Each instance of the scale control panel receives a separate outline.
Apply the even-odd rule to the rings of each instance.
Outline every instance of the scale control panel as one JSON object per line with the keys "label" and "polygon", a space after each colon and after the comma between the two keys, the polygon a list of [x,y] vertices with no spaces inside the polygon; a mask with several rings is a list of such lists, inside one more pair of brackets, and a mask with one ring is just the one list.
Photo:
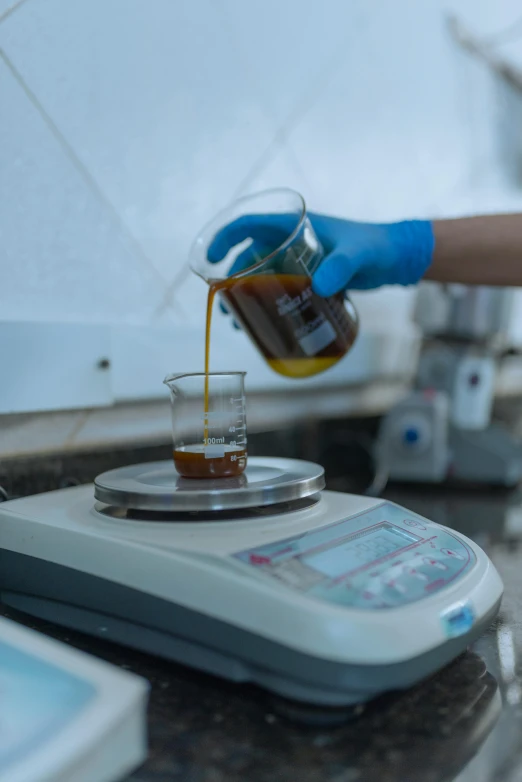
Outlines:
{"label": "scale control panel", "polygon": [[472,569],[476,561],[475,553],[463,540],[446,529],[432,523],[391,503],[383,503],[360,514],[318,529],[265,545],[236,553],[235,557],[292,588],[324,601],[350,607],[374,610],[389,609],[407,605],[437,593],[460,578]]}

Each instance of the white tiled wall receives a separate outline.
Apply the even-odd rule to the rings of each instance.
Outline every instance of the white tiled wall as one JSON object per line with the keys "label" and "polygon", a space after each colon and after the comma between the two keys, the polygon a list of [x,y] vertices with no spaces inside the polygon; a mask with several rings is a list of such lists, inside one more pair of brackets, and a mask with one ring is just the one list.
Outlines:
{"label": "white tiled wall", "polygon": [[[323,0],[22,0],[0,0],[0,174],[1,320],[67,321],[168,326],[179,336],[184,325],[201,330],[206,287],[188,272],[185,259],[192,236],[215,210],[239,194],[274,185],[289,185],[303,192],[312,208],[362,219],[391,219],[522,207],[522,191],[512,189],[498,156],[498,87],[486,68],[458,50],[446,30],[445,13],[457,12],[472,31],[486,36],[513,22],[522,11],[517,0]],[[408,333],[412,294],[402,290],[358,296],[365,332],[389,329],[390,315],[397,333]],[[503,47],[502,52],[522,62],[522,38]],[[231,336],[231,344],[250,351],[248,344]]]}

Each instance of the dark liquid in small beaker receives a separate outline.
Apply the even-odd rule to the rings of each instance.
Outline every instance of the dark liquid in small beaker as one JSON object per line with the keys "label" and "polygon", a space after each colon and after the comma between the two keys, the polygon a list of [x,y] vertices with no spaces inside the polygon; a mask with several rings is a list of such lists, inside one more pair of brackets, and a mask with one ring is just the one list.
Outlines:
{"label": "dark liquid in small beaker", "polygon": [[209,479],[214,478],[235,477],[241,475],[246,467],[247,453],[245,449],[239,447],[224,445],[221,450],[223,455],[213,456],[200,445],[190,445],[174,449],[173,454],[174,464],[178,473],[184,477],[189,478]]}
{"label": "dark liquid in small beaker", "polygon": [[[305,378],[327,370],[338,362],[352,346],[358,333],[358,322],[355,312],[349,303],[346,307],[343,293],[325,299],[313,293],[308,275],[282,274],[270,273],[231,278],[211,284],[209,295],[212,299],[217,291],[221,295],[268,363],[279,374],[294,378]],[[209,327],[207,333],[207,352],[209,345]]]}

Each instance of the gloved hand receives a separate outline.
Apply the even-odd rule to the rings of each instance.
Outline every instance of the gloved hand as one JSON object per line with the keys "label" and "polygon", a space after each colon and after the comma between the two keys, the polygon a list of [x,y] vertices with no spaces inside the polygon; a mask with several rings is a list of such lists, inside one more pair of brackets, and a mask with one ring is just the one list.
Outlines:
{"label": "gloved hand", "polygon": [[[406,286],[417,283],[427,270],[432,260],[434,245],[434,237],[431,222],[417,220],[386,224],[360,223],[317,214],[309,214],[310,221],[325,251],[325,257],[313,276],[312,285],[318,295],[326,297],[343,290],[368,290],[395,284]],[[220,262],[231,249],[249,237],[252,241],[251,245],[239,255],[229,273],[237,272],[252,262],[252,252],[258,250],[258,254],[263,258],[263,247],[273,247],[283,242],[288,236],[295,221],[295,216],[283,215],[247,215],[224,227],[215,237],[208,250],[207,257],[210,262]]]}

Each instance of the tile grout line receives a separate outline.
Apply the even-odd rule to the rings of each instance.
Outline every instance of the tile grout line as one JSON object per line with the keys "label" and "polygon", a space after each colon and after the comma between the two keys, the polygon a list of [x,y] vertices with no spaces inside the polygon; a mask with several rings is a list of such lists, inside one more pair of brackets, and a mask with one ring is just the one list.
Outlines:
{"label": "tile grout line", "polygon": [[111,218],[131,243],[139,258],[161,281],[165,285],[169,282],[158,270],[146,253],[139,241],[135,238],[111,201],[107,198],[91,173],[77,155],[72,147],[23,78],[4,50],[0,46],[0,61],[3,61],[31,104],[36,110],[74,167],[90,190],[109,212]]}
{"label": "tile grout line", "polygon": [[[274,151],[287,145],[287,138],[288,134],[313,105],[315,97],[312,101],[303,99],[285,121],[276,130],[272,139],[254,162],[235,190],[232,200],[236,199],[248,184],[263,168],[269,160]],[[174,290],[180,277],[184,278],[187,269],[182,269],[170,283],[167,287],[163,299],[154,312],[155,316],[161,314],[170,304]],[[322,70],[324,74],[324,80],[321,84],[321,89],[328,83],[333,76],[335,66],[341,58],[340,54],[333,56],[331,60]],[[294,164],[306,182],[308,178],[303,172],[299,161],[292,152]],[[316,97],[319,90],[318,82],[322,82],[320,75],[317,80]]]}
{"label": "tile grout line", "polygon": [[[314,96],[311,100],[306,98],[306,92],[297,106],[280,126],[276,128],[274,135],[269,143],[254,161],[246,175],[241,180],[234,192],[232,200],[236,199],[257,174],[261,172],[273,153],[279,148],[283,149],[287,146],[288,134],[299,122],[304,115],[311,109],[320,92],[333,77],[336,67],[343,58],[341,50],[341,43],[339,49],[323,67],[320,73],[316,78],[313,90]],[[184,267],[167,286],[163,299],[157,306],[154,312],[154,317],[160,315],[171,305],[175,289],[185,278],[189,267]],[[289,151],[292,155],[293,163],[305,182],[309,180],[293,151],[289,147]],[[263,111],[269,117],[271,121],[275,121],[274,112],[263,105]],[[230,28],[226,11],[222,21],[230,36]],[[250,73],[250,77],[255,83],[257,79],[248,62],[244,60]]]}
{"label": "tile grout line", "polygon": [[[175,289],[186,280],[190,270],[188,262],[179,271],[166,287],[162,300],[157,306],[154,312],[154,316],[157,317],[161,315],[172,305],[175,293]],[[275,134],[268,144],[253,162],[248,172],[241,180],[234,192],[231,199],[232,201],[236,200],[242,189],[249,180],[258,173],[261,168],[270,154],[274,145],[277,145],[277,133],[278,135],[277,123],[273,122],[276,126]],[[251,82],[255,83],[257,80],[255,75],[248,60],[244,58],[243,53],[239,47],[236,51],[241,58],[244,67],[248,70]],[[228,16],[225,10],[220,22],[230,40],[234,40],[228,21]],[[267,111],[266,105],[261,106],[264,114],[274,121],[271,111]],[[183,307],[181,304],[181,309],[183,312]]]}
{"label": "tile grout line", "polygon": [[[155,308],[153,314],[153,318],[160,316],[168,309],[172,307],[174,296],[174,292],[175,288],[186,280],[191,271],[190,267],[187,263],[177,272],[173,280],[166,286],[162,299]],[[181,310],[184,315],[183,305],[181,305]],[[179,309],[179,302],[176,303]]]}
{"label": "tile grout line", "polygon": [[[344,48],[346,44],[343,40],[337,51],[323,67],[316,78],[311,97],[306,93],[286,119],[276,130],[269,144],[264,148],[240,182],[234,192],[231,200],[235,200],[248,185],[262,170],[269,160],[274,151],[288,147],[288,135],[312,107],[323,89],[332,79],[338,65],[344,58]],[[172,303],[174,292],[179,283],[184,281],[189,270],[188,265],[180,270],[167,286],[164,296],[154,311],[155,317],[162,314]],[[301,164],[290,147],[287,151],[292,155],[293,163],[305,182],[308,182],[308,177],[303,170]],[[275,119],[273,112],[264,105],[263,110],[272,121]],[[256,82],[256,75],[250,72],[251,78]],[[225,20],[225,27],[230,31],[229,26]]]}
{"label": "tile grout line", "polygon": [[[285,144],[286,129],[281,128],[275,131],[274,136],[270,142],[252,165],[248,172],[235,189],[231,200],[234,201],[239,197],[244,188],[248,187],[248,183],[259,174],[270,159],[271,155],[279,148],[283,148]],[[171,304],[174,291],[178,284],[186,279],[186,273],[191,269],[187,266],[181,269],[167,287],[163,299],[157,306],[154,312],[155,316],[161,315]],[[297,161],[294,159],[295,165],[301,174],[301,168]]]}
{"label": "tile grout line", "polygon": [[[337,67],[345,57],[344,52],[345,40],[339,46],[337,51],[321,69],[319,74],[314,79],[314,84],[310,90],[306,91],[298,103],[276,130],[271,142],[260,155],[238,187],[236,193],[248,186],[249,181],[259,172],[274,148],[288,146],[288,136],[295,128],[312,107],[320,96],[320,92],[329,84],[335,73]],[[289,146],[295,164],[301,175],[307,180],[306,176],[298,159]],[[274,119],[272,111],[268,111],[269,116]]]}
{"label": "tile grout line", "polygon": [[0,24],[8,18],[24,4],[28,1],[26,0],[19,0],[16,2],[2,14],[0,16]]}

